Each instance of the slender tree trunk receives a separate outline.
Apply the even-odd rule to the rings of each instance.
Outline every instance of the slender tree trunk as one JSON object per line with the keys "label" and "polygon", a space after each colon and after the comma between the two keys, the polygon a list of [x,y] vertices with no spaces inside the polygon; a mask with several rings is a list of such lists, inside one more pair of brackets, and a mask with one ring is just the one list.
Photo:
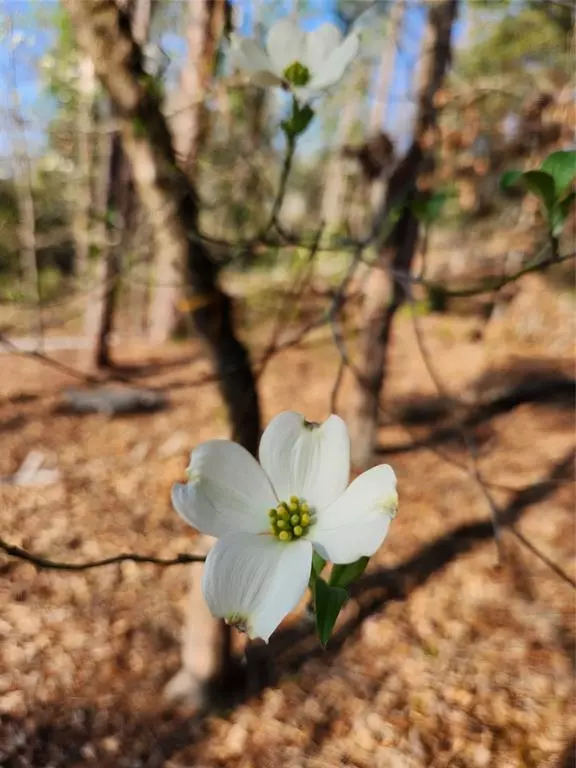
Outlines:
{"label": "slender tree trunk", "polygon": [[[364,329],[360,357],[360,381],[357,387],[354,418],[351,427],[353,445],[352,460],[359,469],[370,464],[377,437],[380,396],[386,373],[386,358],[394,316],[406,297],[406,287],[400,275],[409,276],[418,240],[419,230],[418,221],[408,206],[419,193],[417,187],[418,175],[427,159],[426,150],[436,123],[435,94],[440,87],[451,62],[451,32],[457,9],[457,0],[442,0],[429,3],[427,27],[425,34],[418,100],[418,109],[412,145],[390,179],[385,200],[378,216],[382,224],[397,204],[404,204],[403,212],[387,238],[380,252],[380,278],[376,289],[365,306]],[[389,271],[392,276],[390,280],[380,279]]]}
{"label": "slender tree trunk", "polygon": [[[236,667],[233,659],[240,653],[246,652],[247,663],[245,669],[247,687],[257,688],[267,670],[267,659],[247,648],[236,631],[211,615],[202,592],[199,566],[191,566],[189,595],[182,635],[181,668],[165,687],[165,695],[171,700],[183,700],[200,707],[211,693],[222,693],[211,689],[211,679],[228,689]],[[179,97],[182,102],[182,110],[172,124],[175,145],[184,168],[188,175],[194,177],[197,167],[198,154],[207,135],[208,124],[204,98],[212,78],[216,51],[227,11],[225,1],[213,2],[190,0],[188,64],[183,72]],[[251,89],[246,95],[246,111],[249,117],[249,130],[245,146],[239,149],[250,154],[256,152],[261,141],[266,104],[266,95],[263,89]],[[249,165],[237,182],[252,199],[258,199],[260,178]],[[195,551],[207,552],[214,543],[213,538],[201,535],[195,542]],[[256,35],[259,29],[260,2],[253,5],[253,16]],[[224,102],[229,96],[225,88],[219,95]],[[225,110],[218,116],[225,121],[229,113]]]}
{"label": "slender tree trunk", "polygon": [[185,171],[190,175],[194,175],[199,152],[202,146],[207,127],[207,114],[205,100],[215,69],[216,55],[225,24],[226,0],[188,0],[187,47],[187,58],[181,73],[180,87],[178,95],[177,113],[172,122],[175,150]]}
{"label": "slender tree trunk", "polygon": [[[98,291],[88,307],[86,322],[86,335],[94,341],[90,363],[99,369],[112,366],[110,346],[118,300],[123,253],[126,249],[128,239],[133,229],[133,217],[135,205],[135,194],[129,162],[124,152],[119,132],[116,130],[108,136],[109,149],[107,153],[103,153],[106,164],[104,171],[105,183],[104,218],[102,244],[103,250],[97,270]],[[140,46],[148,40],[150,22],[151,0],[116,0],[118,7],[130,17],[133,37]],[[115,118],[114,109],[111,117]]]}
{"label": "slender tree trunk", "polygon": [[20,247],[20,259],[21,271],[26,294],[39,305],[40,301],[39,273],[37,261],[36,244],[36,228],[32,176],[23,121],[19,109],[19,101],[16,93],[13,95],[13,120],[14,128],[13,139],[15,188],[18,213],[18,235]]}
{"label": "slender tree trunk", "polygon": [[[205,98],[214,70],[217,49],[224,25],[226,8],[226,0],[188,0],[188,18],[187,31],[188,45],[186,62],[182,70],[180,88],[171,106],[171,128],[176,156],[181,167],[190,178],[194,179],[199,153],[207,131],[207,115]],[[152,290],[149,331],[151,340],[156,343],[162,343],[169,338],[176,326],[176,306],[182,292],[182,287],[172,266],[168,261],[169,255],[157,251],[155,267],[156,280]]]}
{"label": "slender tree trunk", "polygon": [[346,195],[347,177],[346,170],[347,162],[342,155],[341,149],[349,139],[354,122],[358,119],[359,101],[359,73],[358,69],[350,79],[344,97],[342,109],[337,127],[335,147],[331,154],[328,164],[322,202],[322,218],[330,228],[337,229],[342,221],[342,213]]}
{"label": "slender tree trunk", "polygon": [[[134,181],[154,235],[156,250],[166,255],[165,268],[171,276],[185,273],[191,317],[213,360],[232,427],[233,438],[253,453],[257,452],[260,430],[260,413],[255,381],[246,349],[234,333],[232,301],[219,287],[216,268],[204,244],[188,234],[195,231],[198,212],[197,196],[193,184],[178,164],[167,124],[162,113],[156,89],[142,69],[141,53],[131,34],[129,19],[111,0],[64,0],[76,29],[79,44],[95,63],[97,74],[108,92],[117,114],[124,150],[130,163]],[[217,640],[221,645],[216,650],[216,677],[227,678],[231,660],[230,633],[220,631]],[[167,275],[159,274],[161,281]]]}
{"label": "slender tree trunk", "polygon": [[80,60],[78,86],[78,103],[76,121],[76,176],[75,180],[73,228],[75,243],[75,270],[77,277],[84,278],[88,272],[91,242],[92,167],[92,146],[94,134],[94,106],[96,90],[96,82],[93,63],[89,57],[85,56]]}
{"label": "slender tree trunk", "polygon": [[170,133],[162,113],[155,89],[142,69],[141,54],[131,35],[129,21],[112,0],[64,0],[75,26],[79,43],[95,64],[97,74],[108,91],[117,114],[123,145],[142,204],[147,212],[154,235],[156,248],[167,254],[170,271],[177,275],[185,272],[191,316],[214,361],[224,399],[228,408],[234,438],[253,453],[257,452],[260,429],[259,407],[254,378],[246,349],[236,337],[233,326],[232,301],[219,287],[216,267],[205,245],[189,234],[195,231],[199,204],[194,186],[177,164]]}
{"label": "slender tree trunk", "polygon": [[[10,80],[9,85],[12,104],[11,116],[12,130],[13,167],[18,215],[18,234],[20,250],[20,269],[26,293],[36,306],[36,331],[39,343],[42,343],[43,329],[40,277],[36,245],[36,222],[33,192],[33,178],[25,126],[18,90],[17,71],[14,50],[10,47],[8,67]],[[9,34],[12,30],[11,20],[8,20]]]}
{"label": "slender tree trunk", "polygon": [[114,231],[108,223],[107,230],[109,241],[106,246],[106,250],[101,261],[101,285],[102,293],[101,312],[96,342],[95,364],[98,369],[108,367],[112,364],[110,348],[111,337],[113,330],[120,285],[119,281],[121,273],[122,255],[132,228],[132,215],[134,207],[134,197],[130,167],[123,151],[121,142],[118,136],[113,136],[109,173],[109,190],[107,210],[108,218],[112,217],[115,225]]}
{"label": "slender tree trunk", "polygon": [[395,66],[397,50],[402,28],[406,5],[406,0],[394,0],[389,13],[389,28],[379,64],[376,92],[370,112],[369,127],[370,135],[382,131],[383,118],[387,110]]}
{"label": "slender tree trunk", "polygon": [[[374,136],[383,132],[383,125],[389,106],[390,92],[395,70],[399,42],[401,35],[406,6],[406,0],[395,0],[389,12],[389,28],[379,64],[376,91],[369,117],[369,135]],[[382,172],[379,178],[372,182],[370,190],[370,205],[373,213],[381,207],[386,190],[386,173]]]}

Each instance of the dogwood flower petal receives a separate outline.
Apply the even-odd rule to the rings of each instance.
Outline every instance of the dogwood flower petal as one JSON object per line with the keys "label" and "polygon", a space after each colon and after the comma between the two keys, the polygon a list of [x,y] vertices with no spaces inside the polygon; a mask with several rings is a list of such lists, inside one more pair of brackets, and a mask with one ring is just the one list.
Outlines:
{"label": "dogwood flower petal", "polygon": [[358,35],[354,33],[350,35],[336,48],[330,54],[313,74],[311,81],[307,84],[306,88],[311,91],[326,89],[339,82],[342,78],[347,68],[357,55],[359,46],[359,39]]}
{"label": "dogwood flower petal", "polygon": [[261,638],[266,642],[287,614],[295,608],[306,591],[311,569],[312,549],[310,542],[303,540],[283,544],[271,536],[242,533],[230,533],[219,539],[208,555],[205,563],[202,580],[203,594],[212,614],[246,631],[250,638]]}
{"label": "dogwood flower petal", "polygon": [[320,26],[306,35],[304,52],[302,62],[309,70],[313,78],[334,50],[338,48],[341,41],[341,33],[335,25],[329,23],[325,23]]}
{"label": "dogwood flower petal", "polygon": [[272,63],[272,71],[281,76],[285,69],[293,63],[298,61],[302,63],[306,52],[306,33],[302,30],[293,22],[288,19],[282,19],[271,26],[268,36],[266,44],[268,55]]}
{"label": "dogwood flower petal", "polygon": [[226,440],[213,440],[202,444],[192,452],[188,469],[189,483],[175,485],[172,491],[172,500],[174,508],[187,522],[205,534],[219,537],[231,531],[244,531],[252,533],[263,533],[268,529],[269,523],[267,512],[278,503],[268,478],[254,457],[240,445]]}
{"label": "dogwood flower petal", "polygon": [[233,68],[245,73],[253,84],[262,87],[278,86],[282,84],[282,79],[272,72],[273,65],[267,54],[253,40],[234,36],[231,49],[231,61]]}
{"label": "dogwood flower petal", "polygon": [[389,465],[381,465],[370,469],[356,478],[338,499],[329,508],[318,511],[316,524],[310,529],[309,538],[320,555],[325,559],[337,564],[351,563],[364,556],[371,556],[379,549],[387,534],[390,523],[396,513],[398,500],[395,473]]}
{"label": "dogwood flower petal", "polygon": [[248,38],[242,38],[235,35],[232,40],[231,51],[231,63],[236,67],[245,71],[250,74],[260,71],[270,71],[272,64],[265,51],[255,42]]}
{"label": "dogwood flower petal", "polygon": [[339,497],[348,483],[350,467],[350,441],[346,424],[340,417],[333,415],[320,425],[307,422],[301,414],[289,410],[277,415],[269,424],[262,437],[259,450],[260,463],[270,479],[279,499],[284,501],[294,495],[307,502],[314,511],[324,509]]}

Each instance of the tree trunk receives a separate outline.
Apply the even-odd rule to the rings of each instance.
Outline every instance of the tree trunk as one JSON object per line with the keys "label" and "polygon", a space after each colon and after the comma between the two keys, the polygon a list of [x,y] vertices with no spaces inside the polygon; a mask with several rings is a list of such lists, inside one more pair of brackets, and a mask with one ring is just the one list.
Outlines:
{"label": "tree trunk", "polygon": [[[132,227],[132,215],[134,206],[132,181],[130,167],[123,151],[119,136],[113,135],[109,172],[109,189],[107,211],[107,227],[108,241],[102,261],[101,279],[102,295],[101,315],[97,335],[95,362],[97,368],[109,367],[112,363],[110,351],[110,345],[117,305],[122,254]],[[109,220],[112,216],[117,231],[113,231]]]}
{"label": "tree trunk", "polygon": [[[159,277],[160,281],[186,273],[187,297],[192,319],[213,360],[232,427],[233,438],[253,453],[257,452],[260,430],[259,406],[254,377],[246,350],[234,333],[232,301],[219,287],[216,268],[204,244],[188,234],[195,231],[198,212],[197,196],[193,184],[177,163],[170,133],[162,113],[155,85],[142,69],[141,53],[131,35],[129,18],[110,0],[64,0],[75,26],[79,43],[95,64],[97,74],[108,92],[117,114],[124,150],[130,163],[135,184],[153,231],[156,249],[166,257]],[[218,677],[226,677],[231,657],[229,632],[219,632],[216,672]]]}
{"label": "tree trunk", "polygon": [[228,408],[234,439],[256,454],[260,431],[259,409],[255,383],[247,352],[234,333],[231,300],[219,287],[216,267],[205,245],[189,233],[195,232],[198,209],[197,195],[194,186],[177,164],[168,127],[161,111],[155,88],[141,66],[141,52],[131,37],[129,20],[111,0],[64,0],[76,28],[79,43],[95,63],[97,74],[108,91],[116,111],[125,152],[130,162],[132,173],[142,204],[146,210],[154,234],[156,249],[165,252],[170,272],[176,275],[186,272],[188,299],[191,316],[214,361],[224,399]]}
{"label": "tree trunk", "polygon": [[85,56],[80,60],[78,84],[78,104],[76,120],[77,129],[76,134],[76,160],[75,191],[74,195],[75,205],[73,220],[73,230],[75,242],[75,272],[77,277],[84,278],[88,272],[91,242],[92,162],[92,144],[94,133],[94,105],[96,89],[96,83],[93,63],[89,57]]}
{"label": "tree trunk", "polygon": [[187,38],[188,42],[186,62],[181,73],[180,87],[175,105],[176,113],[172,121],[172,128],[175,149],[183,168],[189,175],[194,176],[198,155],[204,139],[207,127],[207,115],[205,98],[214,73],[217,51],[224,27],[226,10],[226,0],[188,0]]}
{"label": "tree trunk", "polygon": [[[42,343],[43,331],[40,278],[38,264],[36,244],[36,228],[35,207],[33,193],[33,179],[24,119],[22,115],[18,87],[17,69],[13,47],[9,46],[9,85],[12,104],[11,119],[13,130],[12,139],[13,169],[18,217],[18,231],[20,266],[21,275],[27,297],[36,303],[36,331],[39,343]],[[8,34],[12,35],[12,25],[9,19],[8,26]]]}
{"label": "tree trunk", "polygon": [[[390,91],[395,69],[398,47],[401,36],[406,4],[405,0],[395,0],[389,12],[389,28],[379,64],[376,91],[370,112],[369,125],[369,135],[374,137],[384,132],[383,125],[389,105]],[[379,178],[373,180],[370,189],[370,205],[373,212],[381,207],[386,191],[387,174],[383,170]]]}
{"label": "tree trunk", "polygon": [[359,105],[359,81],[361,73],[358,69],[350,79],[345,94],[336,132],[336,141],[327,166],[322,203],[322,218],[330,229],[338,229],[342,221],[342,213],[346,195],[347,177],[346,169],[348,161],[342,156],[342,149],[349,139],[352,128],[358,117]]}
{"label": "tree trunk", "polygon": [[369,133],[373,135],[381,131],[384,116],[388,106],[391,85],[395,68],[396,55],[401,34],[406,4],[405,0],[393,0],[393,4],[389,12],[389,20],[390,26],[383,49],[378,70],[378,78],[375,96],[371,108],[369,124]]}
{"label": "tree trunk", "polygon": [[[194,178],[199,154],[207,129],[206,93],[214,71],[217,49],[224,25],[226,5],[225,0],[188,0],[188,18],[187,31],[188,45],[186,62],[182,70],[180,88],[170,105],[171,118],[170,124],[176,156],[181,167],[190,178]],[[158,250],[156,257],[156,280],[152,290],[149,330],[151,340],[156,343],[162,343],[170,337],[176,326],[176,306],[183,290],[177,275],[168,261],[169,255]]]}
{"label": "tree trunk", "polygon": [[[112,366],[110,346],[116,312],[123,253],[126,249],[127,241],[133,228],[133,218],[135,203],[135,195],[129,163],[124,152],[120,135],[116,129],[108,138],[110,146],[106,157],[105,182],[106,187],[104,208],[103,251],[98,268],[97,279],[98,289],[94,301],[90,301],[85,325],[88,338],[94,340],[90,363],[99,369]],[[118,7],[130,17],[133,39],[142,46],[148,39],[151,17],[151,0],[116,0]]]}
{"label": "tree trunk", "polygon": [[[380,253],[378,284],[369,302],[365,303],[364,331],[361,346],[359,371],[360,375],[355,398],[355,412],[351,426],[353,450],[352,459],[355,466],[362,469],[370,464],[377,437],[380,396],[385,377],[386,358],[394,316],[406,297],[406,289],[400,275],[409,276],[418,240],[419,224],[408,205],[420,194],[417,188],[418,175],[427,159],[427,150],[436,122],[435,94],[440,87],[451,62],[451,32],[457,9],[457,0],[443,0],[439,2],[430,2],[423,49],[417,113],[413,142],[407,154],[390,178],[386,197],[378,216],[380,223],[386,221],[392,209],[403,203],[403,212],[384,243]],[[391,279],[383,280],[390,266]]]}

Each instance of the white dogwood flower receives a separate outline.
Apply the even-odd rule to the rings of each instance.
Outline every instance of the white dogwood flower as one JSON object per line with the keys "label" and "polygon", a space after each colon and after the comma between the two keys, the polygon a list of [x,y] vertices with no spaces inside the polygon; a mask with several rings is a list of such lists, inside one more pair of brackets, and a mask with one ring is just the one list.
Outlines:
{"label": "white dogwood flower", "polygon": [[278,86],[291,90],[300,102],[307,101],[340,81],[349,65],[357,55],[360,37],[354,32],[343,39],[337,27],[327,22],[313,31],[307,32],[299,28],[293,21],[284,18],[271,26],[264,51],[253,39],[234,37],[232,45],[232,58],[235,68],[245,73],[253,84],[263,87]]}
{"label": "white dogwood flower", "polygon": [[381,465],[368,470],[348,485],[350,466],[350,443],[346,423],[334,414],[322,424],[307,422],[300,413],[287,411],[279,414],[269,424],[262,437],[259,450],[260,465],[241,445],[225,440],[214,440],[202,444],[192,452],[188,470],[189,482],[173,486],[172,499],[176,511],[190,524],[202,532],[219,539],[207,556],[202,581],[203,593],[212,613],[243,630],[251,637],[267,640],[286,615],[294,609],[306,591],[311,572],[313,550],[332,563],[345,564],[375,553],[384,540],[397,508],[396,478],[391,466]]}

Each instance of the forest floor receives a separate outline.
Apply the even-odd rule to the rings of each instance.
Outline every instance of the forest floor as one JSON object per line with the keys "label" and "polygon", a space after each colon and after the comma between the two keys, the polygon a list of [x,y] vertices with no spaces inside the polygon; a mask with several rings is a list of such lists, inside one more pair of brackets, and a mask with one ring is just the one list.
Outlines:
{"label": "forest floor", "polygon": [[[499,567],[487,500],[468,470],[470,458],[458,430],[444,428],[437,390],[422,359],[409,313],[403,313],[396,324],[384,397],[379,460],[393,464],[399,479],[400,510],[387,541],[364,576],[328,649],[322,653],[309,629],[280,630],[272,644],[279,675],[278,685],[236,706],[197,717],[166,702],[160,693],[179,666],[179,646],[189,567],[164,568],[126,563],[83,573],[39,572],[31,565],[0,555],[0,765],[4,768],[216,768],[428,768],[539,768],[568,766],[576,727],[574,704],[574,589],[515,537],[512,526],[572,578],[576,576],[573,484],[574,448],[572,328],[573,303],[552,301],[538,278],[528,280],[500,318],[491,321],[480,342],[477,319],[429,314],[418,319],[434,365],[451,394],[465,400],[472,417],[468,429],[479,449],[479,470],[498,508],[506,559]],[[0,484],[1,534],[7,541],[53,559],[82,561],[129,551],[170,557],[191,548],[193,535],[170,508],[169,489],[183,475],[190,449],[202,440],[226,435],[225,413],[214,384],[195,385],[210,369],[199,348],[188,342],[152,350],[137,342],[115,346],[114,355],[135,383],[165,390],[171,403],[165,411],[131,416],[73,415],[59,411],[62,389],[79,383],[27,356],[0,357],[0,478],[12,475],[32,450],[42,451],[46,467],[58,468],[59,480],[42,488]],[[328,336],[319,332],[313,342],[283,351],[271,361],[260,382],[265,421],[284,408],[300,410],[312,419],[325,419],[339,358]],[[517,383],[561,382],[549,395],[533,402],[502,398],[498,408],[487,409],[473,404],[506,395]],[[344,417],[349,413],[352,386],[346,378],[338,401]],[[55,351],[56,359],[74,366],[77,352]]]}

